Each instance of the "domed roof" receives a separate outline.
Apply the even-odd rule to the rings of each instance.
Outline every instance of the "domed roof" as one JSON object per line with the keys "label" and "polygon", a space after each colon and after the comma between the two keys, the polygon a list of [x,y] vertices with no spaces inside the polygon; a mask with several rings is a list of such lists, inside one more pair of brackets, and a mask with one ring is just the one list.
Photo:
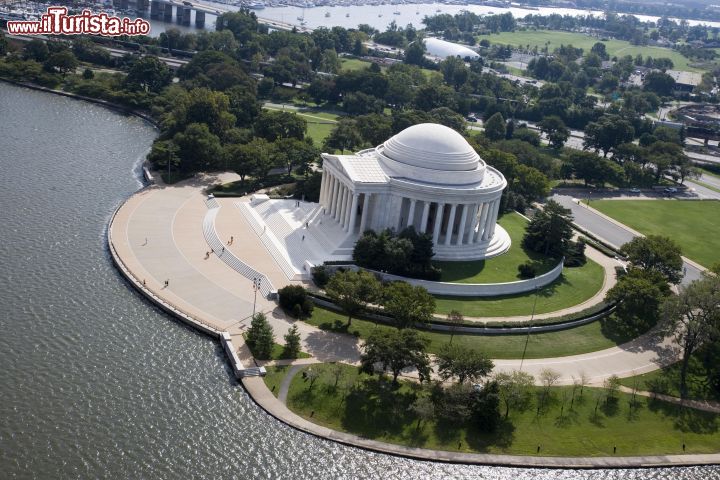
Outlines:
{"label": "domed roof", "polygon": [[385,142],[382,147],[382,153],[387,157],[397,162],[427,169],[447,171],[472,171],[478,169],[480,157],[463,137],[453,129],[439,124],[424,123],[412,126],[402,131]]}

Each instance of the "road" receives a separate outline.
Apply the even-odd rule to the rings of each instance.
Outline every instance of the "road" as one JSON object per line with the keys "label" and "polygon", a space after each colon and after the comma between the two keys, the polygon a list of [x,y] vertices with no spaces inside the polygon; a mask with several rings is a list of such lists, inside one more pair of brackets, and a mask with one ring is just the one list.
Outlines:
{"label": "road", "polygon": [[[615,247],[619,247],[633,239],[635,235],[629,231],[610,221],[574,201],[573,196],[556,194],[551,198],[570,210],[571,210],[576,224],[596,235]],[[685,261],[684,266],[685,274],[682,283],[687,284],[694,280],[701,278],[702,275],[700,270]],[[600,199],[602,196],[591,196],[591,207],[593,198]]]}

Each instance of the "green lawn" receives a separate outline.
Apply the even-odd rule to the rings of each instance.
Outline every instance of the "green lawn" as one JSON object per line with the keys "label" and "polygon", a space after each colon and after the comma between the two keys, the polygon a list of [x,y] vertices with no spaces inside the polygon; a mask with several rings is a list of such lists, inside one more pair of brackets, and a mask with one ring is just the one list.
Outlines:
{"label": "green lawn", "polygon": [[[324,140],[330,133],[340,116],[335,113],[312,109],[304,109],[295,111],[289,110],[284,110],[291,113],[295,113],[307,122],[307,129],[306,134],[313,139],[314,143],[317,147],[321,147]],[[282,109],[275,108],[263,107],[268,110],[282,111]]]}
{"label": "green lawn", "polygon": [[[526,358],[546,358],[581,354],[606,349],[630,341],[630,337],[623,334],[613,334],[604,321],[597,321],[587,325],[563,331],[546,333],[532,333],[529,337],[525,334],[515,335],[479,335],[459,334],[453,335],[453,343],[459,343],[477,349],[490,358],[501,359],[516,359],[521,357],[527,341]],[[353,319],[350,328],[346,327],[347,320],[346,316],[316,306],[311,317],[305,321],[324,330],[346,333],[366,338],[377,329],[386,330],[394,327],[359,319]],[[428,350],[431,354],[438,352],[441,346],[450,341],[450,334],[437,332],[423,331],[420,333],[429,341]]]}
{"label": "green lawn", "polygon": [[313,139],[313,142],[316,147],[321,148],[325,139],[329,136],[334,126],[333,124],[323,123],[312,123],[308,122],[306,134]]}
{"label": "green lawn", "polygon": [[720,248],[720,201],[653,200],[602,200],[592,202],[592,207],[644,234],[655,234],[670,237],[680,245],[685,256],[707,267],[711,266],[718,261]]}
{"label": "green lawn", "polygon": [[[537,44],[539,50],[545,47],[546,42],[550,42],[549,47],[550,52],[561,45],[572,45],[577,48],[582,48],[585,53],[589,52],[593,45],[600,40],[594,37],[580,33],[543,30],[529,30],[525,31],[505,32],[494,34],[479,36],[478,40],[488,39],[491,43],[496,43],[517,46],[525,46],[530,45],[530,49]],[[668,58],[672,60],[674,65],[673,69],[695,72],[702,71],[688,65],[689,59],[683,56],[678,52],[667,48],[648,46],[635,46],[626,41],[611,39],[605,42],[607,53],[612,57],[630,55],[634,57],[639,53],[645,57],[650,56],[654,58]]]}
{"label": "green lawn", "polygon": [[509,234],[512,242],[510,250],[504,254],[488,260],[457,262],[434,262],[434,264],[442,269],[441,281],[463,283],[489,283],[510,282],[520,280],[518,273],[518,265],[528,262],[532,262],[536,265],[539,275],[548,271],[557,265],[557,260],[524,249],[521,244],[527,223],[526,219],[517,213],[513,212],[502,216],[498,222]]}
{"label": "green lawn", "polygon": [[[680,383],[680,364],[679,362],[657,370],[644,374],[621,379],[621,383],[626,386],[632,388],[679,397],[680,393],[679,387]],[[718,396],[713,390],[709,384],[708,377],[701,360],[697,355],[692,355],[690,361],[687,378],[688,394],[688,398],[698,400],[718,400]]]}
{"label": "green lawn", "polygon": [[435,418],[419,422],[411,406],[418,396],[428,394],[419,384],[404,382],[396,389],[388,381],[358,373],[357,367],[345,366],[336,382],[329,365],[316,365],[309,367],[322,372],[313,385],[299,374],[293,376],[288,395],[288,407],[310,421],[334,429],[385,442],[415,447],[454,451],[503,454],[552,456],[594,456],[666,454],[681,454],[686,443],[686,453],[712,453],[720,451],[719,416],[640,397],[631,406],[632,396],[619,393],[606,402],[606,392],[600,389],[585,388],[581,396],[578,389],[573,396],[572,387],[552,388],[541,410],[537,410],[541,390],[537,388],[531,404],[523,411],[511,411],[507,420],[502,420],[494,433],[481,432],[470,422],[448,422]]}
{"label": "green lawn", "polygon": [[[272,352],[271,353],[271,357],[268,359],[263,359],[257,358],[263,360],[276,360],[287,359],[291,357],[285,356],[284,345],[274,343]],[[300,351],[296,358],[308,358],[311,356],[305,352]],[[248,345],[252,353],[253,349]],[[254,357],[255,355],[254,351],[253,353]]]}
{"label": "green lawn", "polygon": [[341,67],[341,71],[348,71],[361,70],[365,69],[371,65],[371,62],[358,59],[350,58],[340,58]]}
{"label": "green lawn", "polygon": [[452,297],[436,296],[437,305],[436,312],[446,314],[453,310],[458,310],[466,316],[481,317],[492,317],[526,315],[531,315],[536,301],[535,313],[538,314],[556,311],[582,303],[592,297],[603,287],[604,271],[600,265],[589,259],[583,267],[565,268],[560,278],[553,283],[539,290],[537,300],[534,292],[500,297]]}
{"label": "green lawn", "polygon": [[289,366],[270,366],[266,367],[267,373],[263,378],[266,385],[277,398],[279,392],[280,386],[287,373],[290,368]]}

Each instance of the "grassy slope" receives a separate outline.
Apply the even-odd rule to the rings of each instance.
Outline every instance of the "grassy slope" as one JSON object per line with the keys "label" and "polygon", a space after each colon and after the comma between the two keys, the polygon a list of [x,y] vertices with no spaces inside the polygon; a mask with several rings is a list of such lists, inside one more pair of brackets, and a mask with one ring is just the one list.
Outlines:
{"label": "grassy slope", "polygon": [[714,201],[645,200],[614,201],[607,200],[603,201],[593,201],[592,207],[644,234],[656,234],[670,237],[680,245],[684,255],[707,267],[717,262],[720,245],[720,202]]}
{"label": "grassy slope", "polygon": [[[541,334],[531,333],[528,341],[528,335],[506,335],[486,336],[457,334],[453,336],[453,343],[460,343],[481,351],[490,358],[501,359],[514,359],[521,358],[527,341],[526,358],[545,358],[572,355],[591,352],[613,347],[631,339],[625,336],[614,336],[603,328],[604,322],[595,322],[584,326],[562,331]],[[316,307],[311,318],[305,321],[322,329],[340,332],[347,332],[365,339],[376,329],[392,329],[392,327],[365,320],[353,319],[350,328],[346,327],[348,317],[322,308]],[[429,340],[428,351],[432,353],[439,351],[440,347],[450,341],[450,335],[445,333],[422,331],[422,335]]]}
{"label": "grassy slope", "polygon": [[487,317],[525,315],[531,315],[536,300],[535,314],[552,312],[579,304],[595,295],[602,288],[604,276],[603,267],[589,259],[585,266],[565,269],[558,281],[538,291],[537,301],[534,293],[530,293],[500,297],[437,297],[437,312],[446,314],[455,309],[467,316]]}
{"label": "grassy slope", "polygon": [[[311,388],[301,375],[296,375],[291,384],[288,397],[289,408],[311,421],[336,429],[387,442],[425,448],[457,451],[533,455],[537,455],[537,446],[541,447],[540,455],[595,456],[613,455],[613,447],[617,447],[616,455],[681,454],[683,441],[687,446],[687,453],[719,452],[718,416],[690,410],[682,411],[677,407],[666,403],[638,397],[637,407],[630,409],[630,395],[618,394],[617,401],[605,404],[603,390],[585,388],[581,398],[578,392],[571,410],[570,405],[572,387],[552,388],[550,399],[538,416],[534,405],[523,412],[512,412],[494,433],[479,433],[471,424],[453,425],[432,420],[419,424],[410,406],[420,392],[420,386],[404,381],[398,390],[392,390],[387,382],[358,373],[358,368],[347,366],[337,388],[327,366],[312,366],[324,372]],[[599,397],[601,401],[595,415],[596,401]]]}
{"label": "grassy slope", "polygon": [[531,261],[538,267],[538,274],[545,273],[554,267],[557,263],[554,259],[550,259],[542,255],[525,250],[521,245],[527,222],[520,214],[514,213],[502,215],[498,222],[510,235],[512,243],[510,250],[504,254],[489,260],[457,262],[434,262],[437,266],[441,267],[443,272],[441,281],[463,283],[487,283],[510,282],[520,280],[517,269],[518,265]]}
{"label": "grassy slope", "polygon": [[[582,48],[586,54],[599,39],[579,33],[543,30],[531,31],[504,32],[482,36],[478,39],[488,39],[490,42],[518,46],[525,46],[529,44],[531,48],[536,45],[539,49],[544,48],[546,42],[550,41],[549,50],[551,52],[562,44],[567,45],[571,44],[577,48]],[[650,56],[654,58],[670,58],[673,62],[675,70],[682,70],[694,72],[701,70],[688,66],[689,59],[675,51],[667,48],[648,46],[635,46],[626,41],[612,39],[605,42],[607,52],[611,57],[629,55],[635,57],[639,53],[645,57]]]}

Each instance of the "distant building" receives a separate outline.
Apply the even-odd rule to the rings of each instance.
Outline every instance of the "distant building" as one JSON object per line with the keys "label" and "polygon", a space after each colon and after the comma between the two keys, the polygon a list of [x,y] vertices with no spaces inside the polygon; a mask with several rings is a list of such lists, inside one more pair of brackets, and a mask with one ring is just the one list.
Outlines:
{"label": "distant building", "polygon": [[676,83],[676,89],[680,91],[692,92],[693,89],[702,82],[702,73],[672,70],[667,70],[666,73],[672,77]]}
{"label": "distant building", "polygon": [[468,47],[436,38],[426,38],[424,40],[427,50],[428,55],[441,59],[453,56],[464,59],[466,58],[475,59],[481,57],[478,53]]}

